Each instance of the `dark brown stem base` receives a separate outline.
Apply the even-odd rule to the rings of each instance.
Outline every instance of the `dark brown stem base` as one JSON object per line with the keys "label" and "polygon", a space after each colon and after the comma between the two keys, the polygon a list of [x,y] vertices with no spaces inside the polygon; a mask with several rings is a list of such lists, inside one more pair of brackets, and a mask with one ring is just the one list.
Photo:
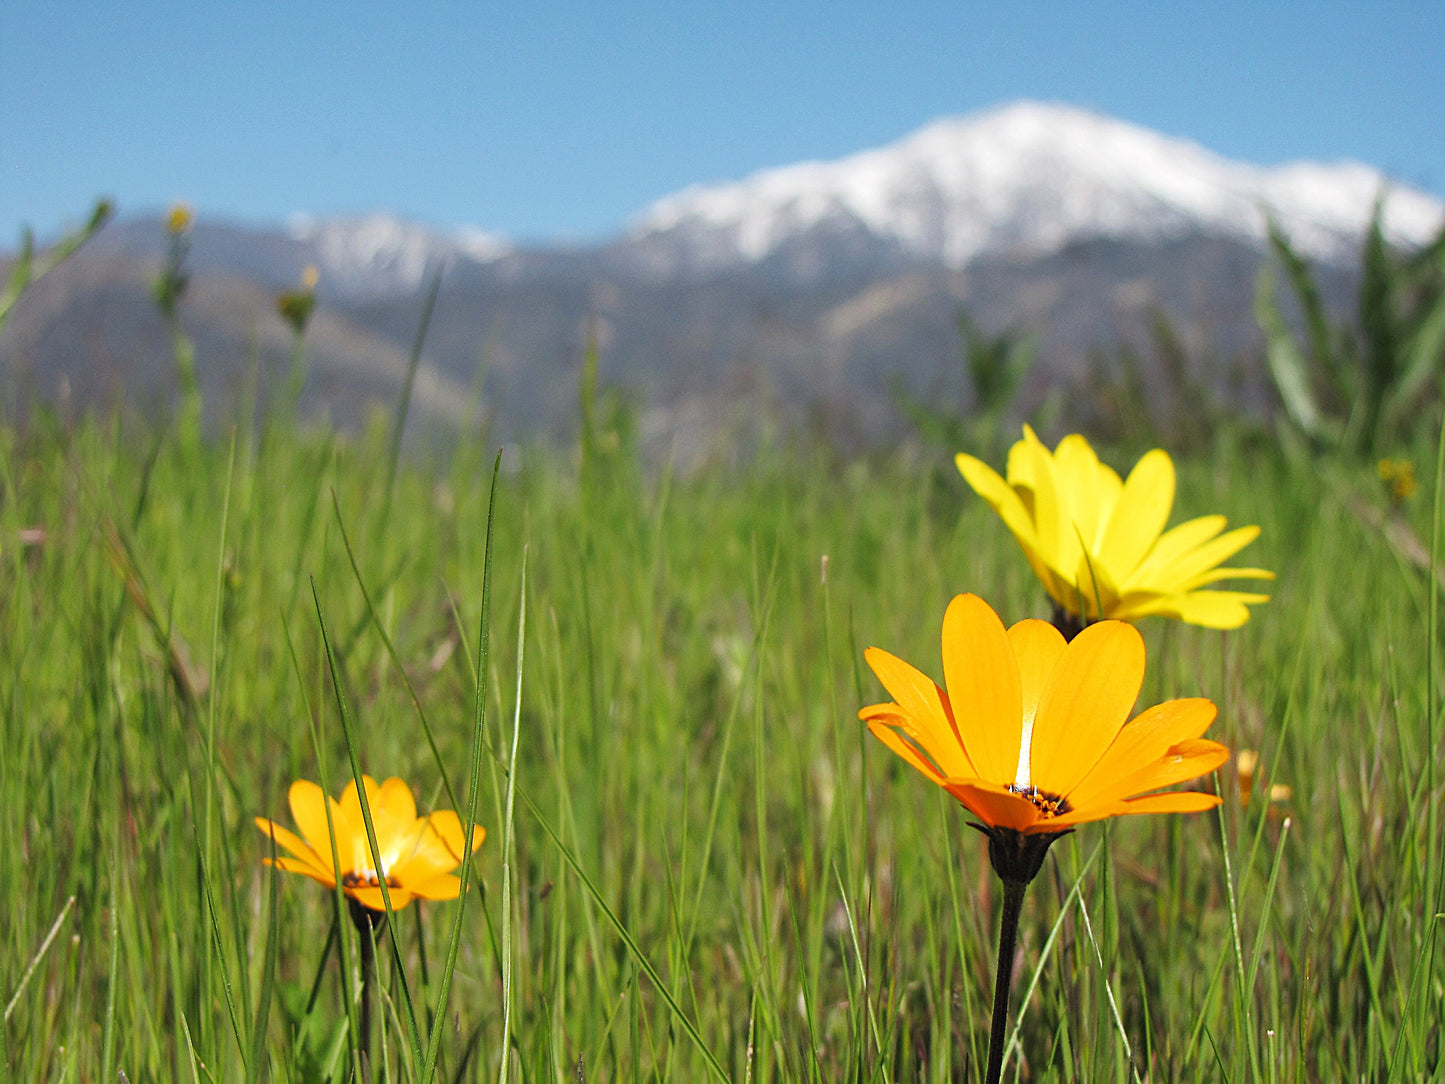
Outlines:
{"label": "dark brown stem base", "polygon": [[1005,1050],[1009,1004],[1017,933],[1027,882],[1003,881],[1003,903],[1000,928],[988,1067],[985,1080],[987,1084],[999,1084]]}
{"label": "dark brown stem base", "polygon": [[362,1069],[363,1084],[370,1084],[370,1051],[371,1013],[376,975],[375,941],[378,932],[385,921],[385,913],[371,910],[354,899],[348,898],[349,914],[359,934],[362,982],[359,1012],[358,1047]]}

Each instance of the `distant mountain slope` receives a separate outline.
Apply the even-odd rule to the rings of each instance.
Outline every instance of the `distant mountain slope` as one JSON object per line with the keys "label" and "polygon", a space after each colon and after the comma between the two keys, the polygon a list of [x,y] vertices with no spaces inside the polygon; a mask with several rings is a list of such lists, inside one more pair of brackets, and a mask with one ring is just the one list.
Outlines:
{"label": "distant mountain slope", "polygon": [[[1397,243],[1423,244],[1445,223],[1445,205],[1360,165],[1297,164],[1271,170],[1226,160],[1197,146],[1071,107],[1022,103],[974,116],[936,122],[897,143],[839,160],[774,169],[732,184],[688,189],[644,209],[623,233],[587,247],[516,246],[474,230],[439,231],[389,216],[303,219],[272,229],[200,218],[189,239],[192,286],[180,307],[217,420],[243,400],[254,376],[263,403],[289,370],[290,335],[273,308],[277,291],[293,287],[308,264],[320,269],[319,308],[308,337],[309,375],[302,407],[350,423],[398,396],[429,276],[444,274],[414,401],[417,428],[444,431],[488,419],[496,440],[565,436],[575,424],[578,368],[589,336],[600,344],[603,378],[638,402],[646,435],[697,452],[730,448],[735,434],[765,418],[815,428],[856,445],[886,439],[905,426],[896,399],[899,388],[966,411],[972,395],[963,374],[958,318],[965,311],[986,331],[1035,330],[1040,352],[1022,407],[1053,399],[1079,420],[1112,394],[1110,360],[1132,351],[1137,372],[1124,373],[1160,412],[1179,408],[1152,344],[1161,319],[1172,325],[1197,390],[1258,413],[1271,401],[1251,309],[1255,278],[1265,258],[1265,209],[1317,263],[1326,298],[1339,309],[1347,303],[1362,231],[1381,192],[1388,192],[1387,227]],[[22,299],[0,339],[0,370],[16,410],[35,400],[160,410],[172,394],[168,344],[147,289],[167,243],[160,221],[115,222],[73,261]]]}

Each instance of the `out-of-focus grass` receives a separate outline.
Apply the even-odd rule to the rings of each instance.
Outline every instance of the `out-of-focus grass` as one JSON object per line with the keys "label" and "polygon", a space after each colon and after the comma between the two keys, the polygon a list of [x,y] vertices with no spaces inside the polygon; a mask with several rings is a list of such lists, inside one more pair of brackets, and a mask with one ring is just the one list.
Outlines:
{"label": "out-of-focus grass", "polygon": [[[441,1080],[515,1080],[972,1080],[982,1073],[998,899],[981,842],[961,809],[864,736],[855,711],[883,695],[861,664],[862,648],[877,643],[935,672],[942,610],[955,592],[978,591],[1009,621],[1046,612],[1045,598],[993,512],[917,455],[839,463],[820,453],[766,453],[747,468],[675,475],[594,445],[582,461],[540,454],[508,459],[498,494],[480,820],[487,825],[445,1015],[434,1015],[454,905],[419,903],[396,916],[407,986],[424,1037],[441,1030]],[[256,813],[285,820],[288,782],[321,776],[310,734],[314,719],[334,792],[350,771],[310,584],[314,580],[366,772],[419,782],[423,809],[451,805],[410,695],[413,689],[465,809],[492,449],[465,446],[446,464],[403,463],[388,501],[389,433],[346,439],[290,427],[185,450],[171,438],[98,423],[0,433],[0,884],[0,996],[8,1004],[0,1062],[11,1080],[322,1080],[351,1072],[329,894],[304,878],[279,878],[275,933]],[[1146,622],[1151,665],[1141,702],[1205,694],[1222,709],[1211,736],[1261,755],[1252,804],[1243,809],[1231,766],[1215,782],[1226,798],[1218,816],[1142,818],[1086,827],[1056,847],[1024,910],[1009,1079],[1077,1081],[1427,1080],[1439,1075],[1441,1001],[1438,695],[1429,577],[1357,505],[1377,501],[1373,477],[1301,467],[1225,433],[1208,457],[1182,464],[1178,516],[1217,512],[1264,529],[1246,558],[1279,571],[1272,601],[1230,634]],[[401,990],[384,949],[376,1080],[417,1079]],[[505,894],[501,851],[514,717],[518,734],[514,833]],[[1428,495],[1403,510],[1417,539],[1431,539]],[[525,546],[525,669],[517,666]],[[274,945],[275,987],[263,998],[268,945]],[[1271,781],[1293,788],[1287,802],[1265,803]]]}

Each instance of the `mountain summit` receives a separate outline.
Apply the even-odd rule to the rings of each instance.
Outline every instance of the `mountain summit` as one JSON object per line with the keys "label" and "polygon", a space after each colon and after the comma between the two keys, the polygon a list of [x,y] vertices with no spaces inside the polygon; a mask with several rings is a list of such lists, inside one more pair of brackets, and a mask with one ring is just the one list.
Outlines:
{"label": "mountain summit", "polygon": [[1445,204],[1422,192],[1390,184],[1382,172],[1358,163],[1297,163],[1268,168],[1231,161],[1200,146],[1069,105],[1023,101],[965,117],[939,120],[893,144],[828,162],[807,162],[760,172],[736,183],[691,187],[654,203],[636,218],[628,234],[631,241],[670,241],[694,268],[718,270],[763,259],[812,231],[865,233],[907,255],[959,268],[982,256],[1033,258],[1053,254],[1072,242],[1099,238],[1156,243],[1198,234],[1259,243],[1266,235],[1267,215],[1273,215],[1301,251],[1334,262],[1352,258],[1377,199],[1386,197],[1386,232],[1395,243],[1424,244],[1445,222]]}

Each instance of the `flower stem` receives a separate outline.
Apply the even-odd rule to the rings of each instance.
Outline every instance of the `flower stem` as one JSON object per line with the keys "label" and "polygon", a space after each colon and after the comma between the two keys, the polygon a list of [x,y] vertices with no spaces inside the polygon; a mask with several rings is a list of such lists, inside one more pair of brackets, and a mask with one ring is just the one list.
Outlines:
{"label": "flower stem", "polygon": [[999,1084],[1005,1049],[1008,1012],[1017,931],[1027,882],[1004,880],[1003,885],[1003,901],[1000,929],[989,1058],[985,1084]]}
{"label": "flower stem", "polygon": [[362,1062],[363,1081],[369,1084],[370,1076],[370,1049],[371,1009],[376,978],[375,932],[385,921],[385,913],[369,909],[353,898],[348,900],[350,916],[358,932],[360,944],[360,957],[362,980],[359,1014],[358,1048]]}

